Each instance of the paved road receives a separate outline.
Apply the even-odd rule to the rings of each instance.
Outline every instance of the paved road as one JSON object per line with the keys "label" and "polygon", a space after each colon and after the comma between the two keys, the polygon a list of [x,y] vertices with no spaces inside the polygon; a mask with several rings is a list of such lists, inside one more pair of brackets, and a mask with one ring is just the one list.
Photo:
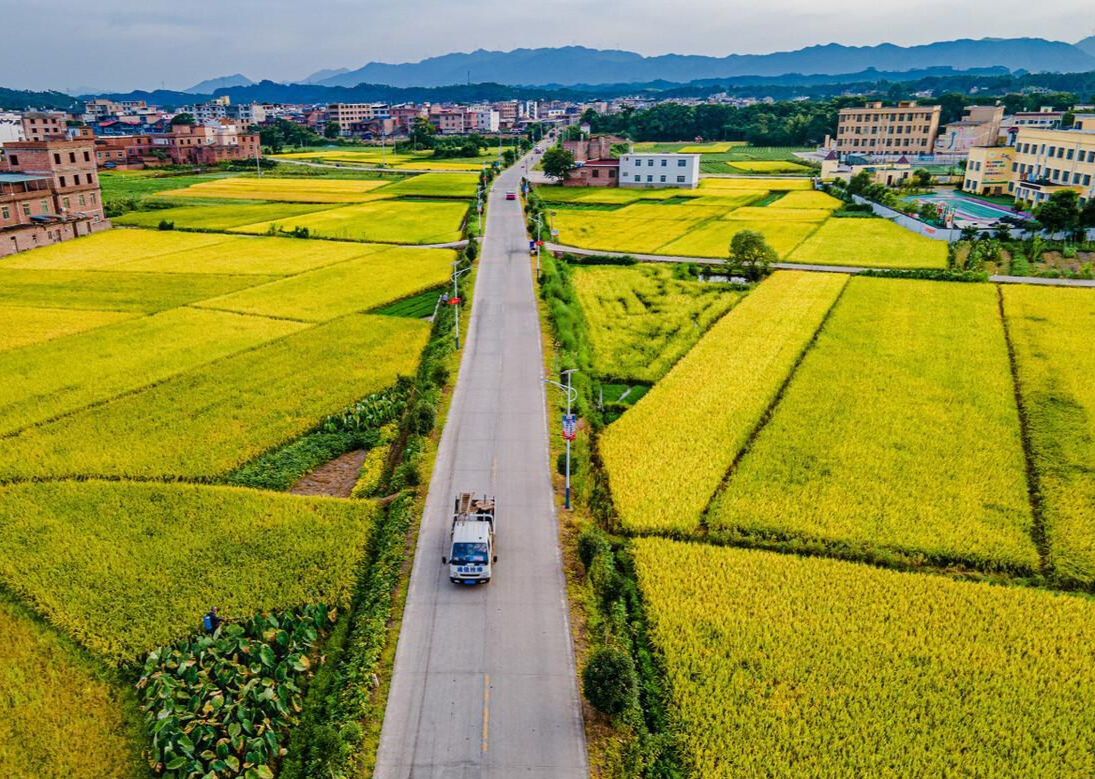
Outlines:
{"label": "paved road", "polygon": [[[628,256],[644,262],[662,262],[691,263],[720,266],[724,263],[720,259],[681,256],[631,253],[591,250],[549,243],[544,245],[548,251],[570,253],[581,256]],[[1059,278],[1049,278],[1002,275],[991,275],[988,280],[995,283],[1010,284],[1028,284],[1050,286],[1083,287],[1095,288],[1095,280]],[[856,274],[872,269],[866,267],[776,262],[771,265],[776,269]]]}
{"label": "paved road", "polygon": [[[517,165],[501,175],[492,191],[468,336],[450,415],[444,430],[423,516],[375,771],[375,779],[565,779],[587,777],[588,768],[551,487],[539,327],[520,202],[505,201],[504,190],[517,188],[520,172]],[[442,562],[455,492],[470,490],[497,495],[499,562],[491,583],[470,588],[451,585]]]}

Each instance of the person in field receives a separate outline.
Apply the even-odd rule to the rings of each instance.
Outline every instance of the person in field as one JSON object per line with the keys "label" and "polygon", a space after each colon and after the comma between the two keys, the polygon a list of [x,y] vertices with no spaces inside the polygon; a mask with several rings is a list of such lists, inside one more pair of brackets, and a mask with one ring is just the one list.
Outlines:
{"label": "person in field", "polygon": [[208,613],[203,616],[203,626],[205,631],[210,634],[215,633],[224,620],[218,615],[218,610],[216,606],[213,606]]}

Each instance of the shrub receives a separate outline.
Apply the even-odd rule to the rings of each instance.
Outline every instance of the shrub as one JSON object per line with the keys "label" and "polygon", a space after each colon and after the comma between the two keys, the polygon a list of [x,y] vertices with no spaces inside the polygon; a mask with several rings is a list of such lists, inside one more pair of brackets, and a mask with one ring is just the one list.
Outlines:
{"label": "shrub", "polygon": [[161,219],[158,225],[158,230],[165,231],[174,230],[175,226],[174,222],[165,219]]}
{"label": "shrub", "polygon": [[577,543],[577,554],[584,568],[588,572],[594,559],[599,555],[609,550],[609,544],[603,532],[594,525],[589,525],[580,534]]}
{"label": "shrub", "polygon": [[636,698],[637,679],[634,664],[630,654],[618,648],[605,646],[595,651],[582,673],[583,692],[588,701],[596,708],[606,714],[613,716],[623,713]]}

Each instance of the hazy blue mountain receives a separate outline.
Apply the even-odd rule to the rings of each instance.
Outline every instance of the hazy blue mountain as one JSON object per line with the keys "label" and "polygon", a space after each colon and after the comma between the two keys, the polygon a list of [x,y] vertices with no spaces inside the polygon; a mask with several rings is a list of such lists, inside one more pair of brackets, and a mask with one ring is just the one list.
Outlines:
{"label": "hazy blue mountain", "polygon": [[814,46],[794,51],[759,55],[732,54],[725,57],[671,54],[649,57],[626,51],[593,49],[579,46],[515,50],[507,52],[479,50],[468,53],[452,53],[412,63],[392,64],[375,62],[318,81],[329,86],[353,86],[362,82],[395,86],[439,86],[448,84],[487,82],[525,85],[670,81],[679,83],[736,76],[775,76],[785,74],[842,74],[874,69],[882,71],[903,71],[944,66],[962,70],[998,66],[1033,72],[1079,72],[1095,70],[1095,54],[1067,43],[1036,38],[1009,39],[955,40],[908,47],[887,44],[859,47],[830,44]]}
{"label": "hazy blue mountain", "polygon": [[241,86],[250,86],[256,83],[242,74],[236,74],[204,80],[197,84],[189,88],[181,91],[192,94],[208,94],[212,93],[218,89],[222,89]]}
{"label": "hazy blue mountain", "polygon": [[348,72],[349,68],[337,68],[335,69],[322,69],[309,75],[299,83],[310,84],[315,84],[320,83],[328,79],[334,78]]}
{"label": "hazy blue mountain", "polygon": [[1095,35],[1092,35],[1074,44],[1075,47],[1088,54],[1095,57]]}

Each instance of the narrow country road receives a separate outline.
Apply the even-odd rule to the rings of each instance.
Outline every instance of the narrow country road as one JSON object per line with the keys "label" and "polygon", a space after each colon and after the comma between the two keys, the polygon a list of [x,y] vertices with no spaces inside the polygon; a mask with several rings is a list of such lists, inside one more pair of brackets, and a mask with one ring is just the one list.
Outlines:
{"label": "narrow country road", "polygon": [[[523,167],[518,165],[501,174],[491,192],[470,324],[451,410],[443,433],[421,525],[374,776],[378,779],[579,779],[589,774],[550,476],[539,323],[520,201],[505,201],[505,190],[516,190]],[[472,587],[452,585],[443,564],[454,495],[464,490],[497,496],[499,559],[491,583]]]}

